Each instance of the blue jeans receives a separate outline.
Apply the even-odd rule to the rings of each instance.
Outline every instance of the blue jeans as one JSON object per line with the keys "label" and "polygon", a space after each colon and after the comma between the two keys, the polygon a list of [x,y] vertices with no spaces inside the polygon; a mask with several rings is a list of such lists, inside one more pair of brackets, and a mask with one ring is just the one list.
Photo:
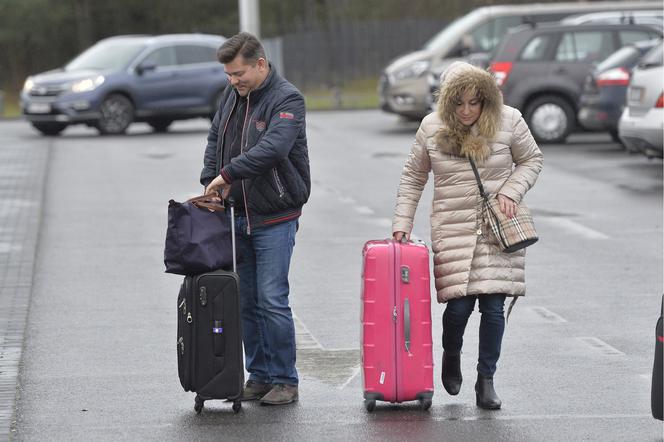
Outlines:
{"label": "blue jeans", "polygon": [[295,367],[296,351],[294,324],[291,310],[289,306],[289,283],[288,278],[290,262],[294,246],[298,221],[294,220],[271,226],[251,229],[251,234],[247,235],[247,218],[239,215],[236,219],[236,239],[239,262],[237,268],[240,281],[240,299],[246,368],[250,375],[249,379],[260,383],[298,385],[298,375]]}
{"label": "blue jeans", "polygon": [[477,296],[466,296],[448,301],[443,316],[443,349],[451,354],[455,354],[461,351],[463,343],[463,335],[469,318],[474,308],[476,299],[479,299],[479,310],[481,314],[479,333],[479,351],[477,371],[484,376],[492,377],[496,370],[496,365],[500,356],[501,344],[505,326],[504,309],[504,303],[506,298],[505,294],[485,294]]}

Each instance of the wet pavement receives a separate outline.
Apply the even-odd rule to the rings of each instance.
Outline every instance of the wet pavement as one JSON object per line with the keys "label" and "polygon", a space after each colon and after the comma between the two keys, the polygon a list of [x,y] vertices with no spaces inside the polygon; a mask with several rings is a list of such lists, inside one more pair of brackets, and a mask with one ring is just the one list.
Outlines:
{"label": "wet pavement", "polygon": [[[267,407],[247,402],[236,416],[224,401],[208,401],[201,416],[193,412],[193,394],[183,392],[178,382],[175,352],[175,306],[180,277],[163,274],[162,256],[168,198],[185,199],[202,191],[197,182],[206,135],[205,121],[174,124],[172,133],[156,135],[138,124],[127,137],[98,137],[93,129],[71,128],[55,139],[42,138],[21,121],[0,123],[1,230],[3,347],[0,397],[8,425],[15,409],[12,439],[23,440],[661,440],[661,423],[649,417],[650,379],[655,326],[662,288],[662,164],[625,154],[604,135],[577,136],[571,145],[545,147],[545,171],[528,199],[543,239],[528,252],[528,296],[517,304],[506,333],[496,386],[505,406],[496,413],[475,408],[473,388],[477,340],[477,314],[470,318],[462,363],[465,379],[460,396],[446,396],[440,382],[440,305],[432,306],[436,392],[430,412],[421,412],[415,402],[402,405],[380,404],[371,415],[364,410],[359,362],[359,290],[362,244],[369,239],[388,237],[397,182],[416,127],[401,123],[379,112],[311,113],[308,120],[314,190],[300,223],[291,276],[291,302],[296,315],[300,402],[284,407]],[[415,234],[428,241],[428,208],[432,192],[426,188],[416,217]]]}

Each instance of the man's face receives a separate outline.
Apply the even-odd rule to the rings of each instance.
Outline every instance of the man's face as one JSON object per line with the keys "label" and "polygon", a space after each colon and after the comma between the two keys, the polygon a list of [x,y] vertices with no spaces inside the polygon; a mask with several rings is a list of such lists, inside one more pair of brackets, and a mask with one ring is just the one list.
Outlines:
{"label": "man's face", "polygon": [[237,55],[232,61],[224,65],[224,70],[228,76],[232,86],[236,88],[240,96],[246,97],[252,91],[259,87],[267,75],[267,63],[265,59],[259,58],[254,65],[247,63],[242,55]]}

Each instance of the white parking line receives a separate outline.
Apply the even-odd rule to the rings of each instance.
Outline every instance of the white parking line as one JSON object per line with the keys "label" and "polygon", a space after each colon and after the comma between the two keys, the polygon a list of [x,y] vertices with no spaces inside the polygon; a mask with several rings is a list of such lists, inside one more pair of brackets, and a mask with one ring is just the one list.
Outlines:
{"label": "white parking line", "polygon": [[592,349],[600,352],[606,355],[613,356],[624,355],[624,353],[608,344],[600,339],[595,337],[577,337],[576,339],[586,345]]}
{"label": "white parking line", "polygon": [[392,220],[391,220],[387,218],[375,218],[373,219],[376,224],[382,227],[386,227],[391,228],[392,224]]}
{"label": "white parking line", "polygon": [[551,311],[544,307],[531,307],[530,309],[544,320],[549,323],[563,323],[568,321],[556,313]]}
{"label": "white parking line", "polygon": [[354,370],[352,375],[339,387],[338,388],[339,390],[343,389],[350,384],[351,381],[360,373],[361,367],[359,364]]}
{"label": "white parking line", "polygon": [[302,321],[300,321],[293,310],[291,310],[294,322],[296,339],[296,349],[324,349],[320,343],[311,333],[307,328]]}
{"label": "white parking line", "polygon": [[375,213],[374,210],[369,207],[365,206],[355,206],[354,209],[357,212],[363,215],[372,215]]}
{"label": "white parking line", "polygon": [[568,232],[588,239],[599,240],[605,240],[610,238],[603,233],[583,225],[568,218],[554,217],[540,217],[542,221],[548,222]]}

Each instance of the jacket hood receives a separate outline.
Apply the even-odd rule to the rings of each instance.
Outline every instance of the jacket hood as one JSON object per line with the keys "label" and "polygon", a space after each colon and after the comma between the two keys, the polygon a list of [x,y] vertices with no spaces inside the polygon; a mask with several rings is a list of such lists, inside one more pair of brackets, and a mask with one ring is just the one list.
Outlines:
{"label": "jacket hood", "polygon": [[[442,152],[469,158],[478,163],[483,163],[489,156],[491,152],[489,142],[495,137],[500,125],[503,102],[501,93],[493,77],[490,73],[468,63],[458,61],[451,64],[441,75],[440,91],[438,99],[438,114],[443,125],[436,135],[436,143]],[[456,103],[466,90],[474,91],[482,101],[482,111],[477,121],[470,127],[462,124],[455,115]]]}

